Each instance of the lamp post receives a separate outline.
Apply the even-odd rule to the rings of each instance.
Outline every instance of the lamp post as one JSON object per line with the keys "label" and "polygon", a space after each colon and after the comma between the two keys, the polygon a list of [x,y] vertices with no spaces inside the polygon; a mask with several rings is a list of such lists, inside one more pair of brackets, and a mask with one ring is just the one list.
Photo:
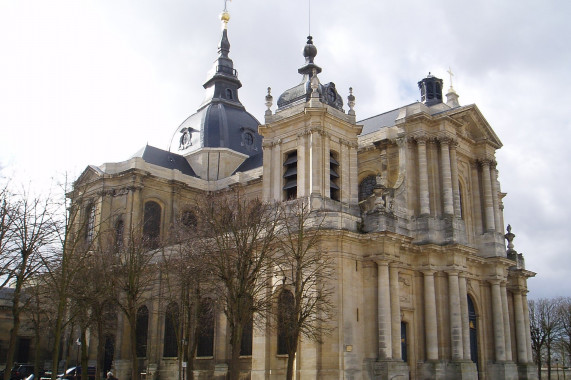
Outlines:
{"label": "lamp post", "polygon": [[77,344],[77,348],[76,365],[76,375],[75,375],[77,378],[77,367],[79,367],[79,354],[80,348],[82,343],[81,342],[79,337],[75,342]]}
{"label": "lamp post", "polygon": [[556,358],[555,361],[556,364],[557,378],[559,380],[559,358]]}

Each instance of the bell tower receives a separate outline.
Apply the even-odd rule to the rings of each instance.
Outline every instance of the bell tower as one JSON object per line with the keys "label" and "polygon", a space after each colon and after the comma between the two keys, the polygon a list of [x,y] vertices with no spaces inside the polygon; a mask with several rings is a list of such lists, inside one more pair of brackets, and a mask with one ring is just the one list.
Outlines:
{"label": "bell tower", "polygon": [[275,114],[271,110],[274,101],[269,89],[266,98],[265,124],[259,127],[259,133],[262,137],[264,171],[263,182],[263,196],[265,201],[286,201],[298,198],[309,198],[313,209],[329,211],[338,211],[358,217],[357,138],[363,127],[356,124],[354,107],[355,99],[351,89],[348,99],[349,112],[345,113],[342,99],[333,82],[322,84],[318,76],[322,69],[313,62],[317,52],[310,35],[303,51],[305,63],[298,71],[302,76],[301,82],[294,87],[285,91],[278,99]]}

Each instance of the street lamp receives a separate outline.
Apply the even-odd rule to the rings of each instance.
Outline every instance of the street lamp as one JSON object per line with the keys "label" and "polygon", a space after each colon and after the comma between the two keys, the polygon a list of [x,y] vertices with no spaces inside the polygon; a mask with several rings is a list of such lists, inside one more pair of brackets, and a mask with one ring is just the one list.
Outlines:
{"label": "street lamp", "polygon": [[559,380],[559,367],[558,362],[559,364],[559,358],[556,358],[555,361],[556,364],[557,378]]}
{"label": "street lamp", "polygon": [[75,375],[77,378],[77,367],[79,367],[79,353],[80,349],[82,342],[81,344],[80,338],[76,338],[78,339],[74,342],[77,344],[77,348],[76,365]]}

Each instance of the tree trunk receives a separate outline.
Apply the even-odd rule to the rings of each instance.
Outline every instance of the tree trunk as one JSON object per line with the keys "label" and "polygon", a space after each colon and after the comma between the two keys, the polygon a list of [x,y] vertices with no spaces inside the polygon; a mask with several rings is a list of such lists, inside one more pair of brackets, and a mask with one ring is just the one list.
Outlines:
{"label": "tree trunk", "polygon": [[86,329],[82,328],[81,329],[81,344],[80,348],[81,354],[81,379],[83,380],[87,380],[89,379],[88,374],[88,346],[87,342]]}
{"label": "tree trunk", "polygon": [[128,318],[130,330],[130,337],[131,363],[132,368],[131,373],[131,380],[139,380],[138,361],[136,349],[136,313],[132,309]]}
{"label": "tree trunk", "polygon": [[239,323],[234,325],[234,328],[232,329],[231,344],[232,348],[231,353],[231,359],[229,365],[229,380],[239,380],[240,370],[240,357],[241,345],[243,326]]}
{"label": "tree trunk", "polygon": [[[19,274],[17,278],[17,281],[13,296],[12,309],[13,326],[10,332],[10,336],[7,354],[6,359],[6,366],[4,374],[4,380],[9,380],[11,376],[11,370],[13,366],[17,339],[19,331],[20,323],[20,303],[21,291],[24,273],[23,272],[24,269],[21,269]],[[22,268],[26,268],[26,260],[21,264]]]}

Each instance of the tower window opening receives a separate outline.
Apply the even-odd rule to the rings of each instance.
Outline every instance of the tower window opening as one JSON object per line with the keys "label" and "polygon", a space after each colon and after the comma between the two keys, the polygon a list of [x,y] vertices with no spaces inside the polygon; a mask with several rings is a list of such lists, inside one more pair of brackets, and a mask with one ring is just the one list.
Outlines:
{"label": "tower window opening", "polygon": [[283,187],[285,199],[289,200],[297,198],[297,150],[290,152],[287,155],[283,165],[285,170],[283,177],[284,179],[284,187]]}
{"label": "tower window opening", "polygon": [[338,201],[340,200],[339,173],[339,163],[335,157],[335,152],[331,151],[330,154],[330,198],[333,200]]}
{"label": "tower window opening", "polygon": [[226,95],[227,99],[232,100],[233,100],[233,94],[232,90],[228,88],[227,90],[226,88]]}

